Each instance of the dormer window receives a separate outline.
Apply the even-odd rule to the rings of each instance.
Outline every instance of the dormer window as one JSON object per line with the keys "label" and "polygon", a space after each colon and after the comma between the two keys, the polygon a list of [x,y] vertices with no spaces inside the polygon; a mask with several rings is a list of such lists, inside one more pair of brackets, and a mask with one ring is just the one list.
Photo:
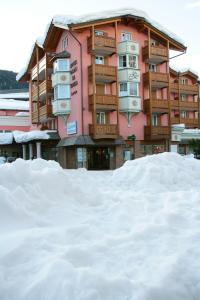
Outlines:
{"label": "dormer window", "polygon": [[152,72],[156,72],[157,71],[156,64],[149,64],[149,71]]}
{"label": "dormer window", "polygon": [[103,65],[104,63],[104,57],[102,56],[96,56],[95,59],[95,63],[98,64]]}
{"label": "dormer window", "polygon": [[68,59],[57,59],[54,63],[54,73],[57,72],[66,72],[70,71],[70,60]]}
{"label": "dormer window", "polygon": [[129,32],[122,32],[121,36],[121,40],[124,41],[131,41],[132,39],[132,34]]}
{"label": "dormer window", "polygon": [[181,78],[181,84],[186,85],[188,84],[188,79],[186,78]]}

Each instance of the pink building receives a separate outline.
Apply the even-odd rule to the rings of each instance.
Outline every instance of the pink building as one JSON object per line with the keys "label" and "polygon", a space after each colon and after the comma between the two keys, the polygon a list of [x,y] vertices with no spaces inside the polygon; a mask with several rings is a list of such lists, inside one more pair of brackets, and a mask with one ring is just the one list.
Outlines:
{"label": "pink building", "polygon": [[[122,165],[124,161],[149,154],[173,150],[179,151],[180,140],[173,140],[173,124],[184,122],[186,127],[199,128],[199,92],[197,76],[191,72],[179,73],[169,68],[170,50],[184,53],[186,48],[182,41],[158,24],[153,22],[148,16],[140,11],[130,9],[122,11],[115,11],[78,18],[73,20],[66,17],[55,17],[52,21],[42,43],[37,41],[34,46],[28,64],[22,73],[17,76],[20,81],[29,81],[32,129],[47,130],[57,130],[60,140],[57,145],[57,158],[62,166],[66,168],[85,167],[89,169],[113,169]],[[41,142],[41,150],[47,152],[51,150],[50,139],[45,145]],[[181,80],[186,78],[183,88]]]}

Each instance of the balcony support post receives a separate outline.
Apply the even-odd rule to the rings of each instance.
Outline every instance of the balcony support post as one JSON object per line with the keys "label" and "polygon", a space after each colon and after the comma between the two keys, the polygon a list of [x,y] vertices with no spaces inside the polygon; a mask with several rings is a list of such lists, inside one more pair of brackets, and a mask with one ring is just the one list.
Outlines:
{"label": "balcony support post", "polygon": [[36,148],[37,158],[41,158],[41,142],[36,142]]}
{"label": "balcony support post", "polygon": [[33,157],[33,144],[29,143],[29,159],[32,159]]}

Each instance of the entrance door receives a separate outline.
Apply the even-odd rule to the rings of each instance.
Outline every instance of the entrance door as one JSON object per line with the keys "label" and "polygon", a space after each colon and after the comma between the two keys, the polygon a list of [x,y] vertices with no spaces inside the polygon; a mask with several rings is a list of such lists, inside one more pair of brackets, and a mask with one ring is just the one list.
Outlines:
{"label": "entrance door", "polygon": [[110,168],[110,161],[109,148],[90,148],[92,149],[88,149],[88,169],[91,170],[109,170]]}

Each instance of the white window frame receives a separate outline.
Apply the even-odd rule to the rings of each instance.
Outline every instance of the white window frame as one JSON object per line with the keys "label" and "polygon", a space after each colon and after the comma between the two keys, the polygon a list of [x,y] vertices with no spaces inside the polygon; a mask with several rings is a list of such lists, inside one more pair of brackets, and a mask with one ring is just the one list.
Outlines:
{"label": "white window frame", "polygon": [[152,114],[152,126],[158,126],[158,115],[156,114]]}
{"label": "white window frame", "polygon": [[[118,63],[119,69],[127,68],[138,69],[138,55],[130,54],[127,54],[123,55],[119,55]],[[130,66],[130,57],[135,57],[135,61],[136,65],[135,67]],[[125,61],[124,59],[125,57]],[[122,61],[122,65],[121,63]]]}
{"label": "white window frame", "polygon": [[[95,64],[102,65],[104,65],[104,56],[97,55],[96,57],[95,55]],[[101,64],[101,62],[102,62],[102,63]]]}
{"label": "white window frame", "polygon": [[[69,72],[70,70],[70,59],[64,58],[66,59],[62,58],[64,59],[57,59],[54,63],[53,67],[54,69],[54,73],[57,72]],[[64,62],[65,63],[65,67],[62,66],[62,62],[64,66]]]}
{"label": "white window frame", "polygon": [[188,118],[188,112],[186,111],[181,111],[181,118],[185,119]]}
{"label": "white window frame", "polygon": [[128,32],[122,32],[121,35],[121,40],[122,42],[127,41],[132,41],[132,33]]}
{"label": "white window frame", "polygon": [[187,85],[188,83],[188,79],[186,78],[181,78],[181,84],[183,85]]}
{"label": "white window frame", "polygon": [[97,124],[100,124],[105,125],[106,123],[106,113],[104,112],[97,112],[96,115],[96,120]]}
{"label": "white window frame", "polygon": [[54,91],[54,100],[69,99],[70,99],[70,85],[66,85],[66,84],[64,85],[59,85],[55,86]]}
{"label": "white window frame", "polygon": [[[139,95],[139,83],[137,82],[123,82],[119,84],[119,96],[122,97],[131,96],[138,97]],[[136,87],[136,91],[138,92],[134,93],[131,93],[131,85],[135,85]],[[134,92],[134,87],[133,90]]]}

